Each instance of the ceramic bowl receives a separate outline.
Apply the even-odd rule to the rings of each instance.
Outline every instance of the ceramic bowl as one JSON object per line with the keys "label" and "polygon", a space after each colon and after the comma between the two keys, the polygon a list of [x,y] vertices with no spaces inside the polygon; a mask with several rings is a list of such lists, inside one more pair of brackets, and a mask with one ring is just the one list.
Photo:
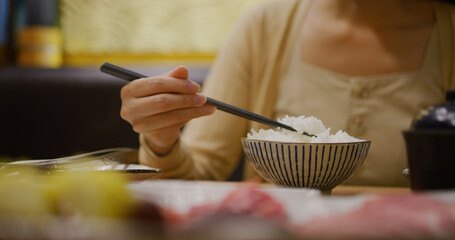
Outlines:
{"label": "ceramic bowl", "polygon": [[324,191],[329,191],[338,185],[343,183],[349,179],[362,165],[367,155],[371,141],[352,142],[344,143],[289,143],[257,140],[242,138],[242,143],[245,155],[257,173],[263,178],[271,183],[288,187],[307,188],[312,188]]}

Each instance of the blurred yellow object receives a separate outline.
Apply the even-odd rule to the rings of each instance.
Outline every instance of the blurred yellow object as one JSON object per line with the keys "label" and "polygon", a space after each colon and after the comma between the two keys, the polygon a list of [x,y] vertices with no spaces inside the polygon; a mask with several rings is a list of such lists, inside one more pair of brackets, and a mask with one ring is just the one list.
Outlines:
{"label": "blurred yellow object", "polygon": [[95,171],[77,172],[57,173],[49,175],[42,171],[29,167],[12,167],[5,170],[0,171],[0,215],[9,214],[24,216],[41,215],[96,217],[113,218],[117,218],[128,217],[136,205],[135,199],[131,196],[126,187],[128,181],[126,177],[120,174],[109,172],[99,172]]}
{"label": "blurred yellow object", "polygon": [[74,215],[91,216],[114,217],[124,217],[131,212],[135,202],[127,190],[126,185],[127,181],[126,177],[120,174],[109,172],[104,172],[88,171],[86,172],[78,172],[55,174],[51,179],[50,196],[55,202],[54,206],[58,208],[57,212],[61,215]]}
{"label": "blurred yellow object", "polygon": [[19,168],[13,168],[0,172],[0,214],[36,215],[49,214],[51,211],[51,206],[45,190],[45,185],[41,184],[38,178],[38,170],[28,167],[21,167]]}
{"label": "blurred yellow object", "polygon": [[58,27],[50,26],[27,26],[19,32],[18,39],[18,45],[19,49],[18,54],[18,63],[20,66],[31,67],[38,67],[57,68],[62,65],[62,41],[61,32]]}

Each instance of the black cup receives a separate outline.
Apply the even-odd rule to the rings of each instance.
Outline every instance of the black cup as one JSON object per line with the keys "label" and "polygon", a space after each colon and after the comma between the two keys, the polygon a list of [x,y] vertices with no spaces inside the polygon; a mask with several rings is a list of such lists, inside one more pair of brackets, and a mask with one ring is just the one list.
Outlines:
{"label": "black cup", "polygon": [[451,189],[455,189],[455,131],[451,130],[411,130],[409,131],[404,131],[403,133],[406,143],[407,153],[411,184],[411,189],[415,191],[447,190]]}

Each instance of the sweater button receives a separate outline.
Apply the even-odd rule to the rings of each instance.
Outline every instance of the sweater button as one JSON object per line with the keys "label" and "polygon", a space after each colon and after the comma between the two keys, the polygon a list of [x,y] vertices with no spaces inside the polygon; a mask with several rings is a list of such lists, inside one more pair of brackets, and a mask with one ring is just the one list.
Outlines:
{"label": "sweater button", "polygon": [[352,88],[352,92],[351,92],[353,97],[362,98],[368,98],[369,94],[367,90],[365,88],[363,84],[359,83],[355,83]]}

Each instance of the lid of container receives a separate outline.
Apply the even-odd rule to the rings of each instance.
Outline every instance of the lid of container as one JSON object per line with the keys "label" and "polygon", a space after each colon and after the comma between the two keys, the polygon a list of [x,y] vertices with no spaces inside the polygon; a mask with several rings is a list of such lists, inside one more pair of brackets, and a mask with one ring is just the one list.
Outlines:
{"label": "lid of container", "polygon": [[432,106],[419,112],[414,119],[412,124],[411,129],[415,130],[432,129],[440,129],[455,130],[455,90],[453,91],[447,91],[446,96],[446,103],[438,105]]}

